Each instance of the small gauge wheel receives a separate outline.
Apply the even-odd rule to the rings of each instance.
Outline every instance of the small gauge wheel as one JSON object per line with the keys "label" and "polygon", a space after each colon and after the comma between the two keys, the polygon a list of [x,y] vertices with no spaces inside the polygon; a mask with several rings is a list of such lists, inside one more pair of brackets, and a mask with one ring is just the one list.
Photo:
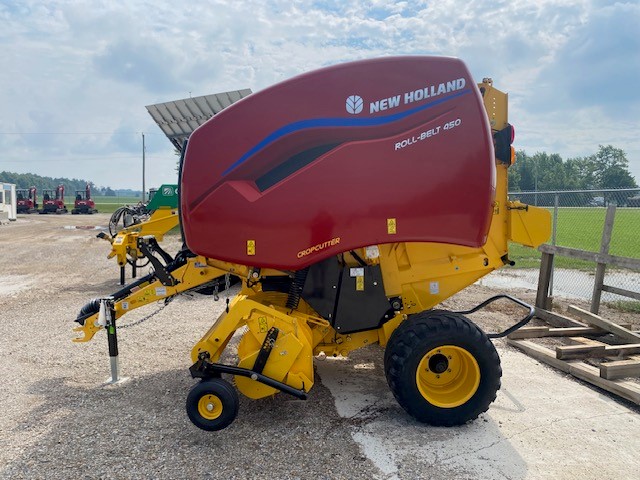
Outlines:
{"label": "small gauge wheel", "polygon": [[238,395],[234,387],[228,382],[220,378],[214,378],[203,380],[192,389],[187,396],[186,405],[187,414],[194,425],[206,431],[217,431],[225,428],[231,424],[235,419],[238,413],[239,401]]}

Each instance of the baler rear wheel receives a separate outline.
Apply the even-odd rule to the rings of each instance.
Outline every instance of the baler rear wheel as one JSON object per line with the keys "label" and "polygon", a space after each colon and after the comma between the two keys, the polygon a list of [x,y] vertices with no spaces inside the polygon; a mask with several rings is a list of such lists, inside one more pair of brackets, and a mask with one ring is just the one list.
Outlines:
{"label": "baler rear wheel", "polygon": [[223,429],[230,425],[235,419],[238,413],[239,401],[237,392],[231,384],[225,380],[218,378],[203,380],[192,389],[187,396],[186,405],[187,414],[195,426],[207,431],[215,431]]}
{"label": "baler rear wheel", "polygon": [[486,410],[495,399],[500,385],[501,369],[499,357],[495,348],[484,332],[463,315],[443,310],[432,310],[413,315],[399,326],[392,335],[385,350],[385,371],[388,383],[399,404],[412,416],[422,422],[440,426],[461,425],[473,419]]}

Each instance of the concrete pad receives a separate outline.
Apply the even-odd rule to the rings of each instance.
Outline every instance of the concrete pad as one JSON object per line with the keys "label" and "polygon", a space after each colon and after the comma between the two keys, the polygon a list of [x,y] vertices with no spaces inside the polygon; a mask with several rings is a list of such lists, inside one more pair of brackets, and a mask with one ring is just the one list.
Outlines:
{"label": "concrete pad", "polygon": [[639,478],[640,458],[636,455],[640,447],[640,415],[621,403],[562,374],[502,344],[497,344],[503,368],[502,387],[494,404],[477,420],[461,427],[447,428],[423,425],[413,419],[397,404],[386,383],[383,371],[382,348],[370,348],[357,352],[349,359],[329,358],[317,362],[317,369],[324,385],[329,388],[334,397],[338,414],[349,421],[352,438],[360,444],[364,454],[381,470],[382,478],[398,478],[445,479],[452,477],[474,479],[622,479]]}

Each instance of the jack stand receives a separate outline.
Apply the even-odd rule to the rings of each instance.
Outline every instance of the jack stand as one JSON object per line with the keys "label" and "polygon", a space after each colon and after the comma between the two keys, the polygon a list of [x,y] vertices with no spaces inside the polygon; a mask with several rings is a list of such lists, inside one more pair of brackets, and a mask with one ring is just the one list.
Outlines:
{"label": "jack stand", "polygon": [[[107,336],[111,370],[111,379],[106,382],[108,384],[115,384],[120,383],[126,380],[125,378],[121,378],[119,374],[118,347],[116,321],[116,316],[112,296],[101,300],[100,312],[98,321],[99,323],[104,322],[107,332]],[[100,318],[104,312],[104,321]]]}
{"label": "jack stand", "polygon": [[[126,265],[122,266],[120,266],[120,285],[125,285],[126,281]],[[137,278],[137,266],[135,262],[131,264],[131,273],[132,277],[131,278],[133,279]]]}

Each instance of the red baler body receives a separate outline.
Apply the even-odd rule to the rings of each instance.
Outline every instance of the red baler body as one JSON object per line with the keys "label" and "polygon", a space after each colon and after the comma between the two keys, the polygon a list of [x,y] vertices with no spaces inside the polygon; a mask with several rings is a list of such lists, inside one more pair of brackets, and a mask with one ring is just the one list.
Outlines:
{"label": "red baler body", "polygon": [[495,164],[491,133],[481,96],[467,68],[460,60],[440,57],[391,57],[343,64],[305,74],[253,94],[226,108],[191,134],[184,159],[181,180],[181,217],[186,243],[193,252],[209,257],[252,266],[297,270],[341,252],[368,245],[410,241],[446,243],[476,247],[486,243],[495,193]]}

